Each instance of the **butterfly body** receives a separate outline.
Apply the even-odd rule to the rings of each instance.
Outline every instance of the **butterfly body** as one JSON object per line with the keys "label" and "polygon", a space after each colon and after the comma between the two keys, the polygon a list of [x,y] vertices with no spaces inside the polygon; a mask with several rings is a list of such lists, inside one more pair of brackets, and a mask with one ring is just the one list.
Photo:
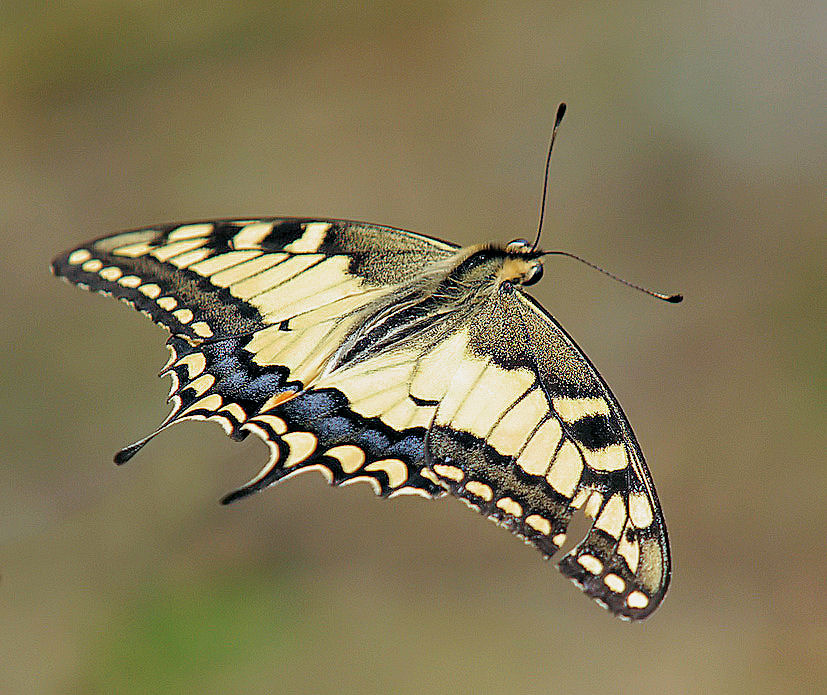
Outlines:
{"label": "butterfly body", "polygon": [[215,419],[236,440],[252,432],[269,444],[271,458],[258,475],[225,500],[232,501],[306,470],[318,470],[334,485],[368,481],[379,495],[455,496],[535,545],[547,557],[564,544],[571,515],[580,509],[594,521],[588,536],[560,560],[560,570],[620,617],[640,619],[656,608],[668,586],[670,567],[666,530],[648,470],[627,420],[605,383],[572,340],[524,289],[543,276],[540,255],[525,241],[463,248],[403,230],[340,220],[277,218],[168,225],[105,237],[56,258],[53,272],[91,290],[114,295],[169,329],[172,412],[155,433],[118,453],[115,460],[123,464],[159,431],[184,419]]}

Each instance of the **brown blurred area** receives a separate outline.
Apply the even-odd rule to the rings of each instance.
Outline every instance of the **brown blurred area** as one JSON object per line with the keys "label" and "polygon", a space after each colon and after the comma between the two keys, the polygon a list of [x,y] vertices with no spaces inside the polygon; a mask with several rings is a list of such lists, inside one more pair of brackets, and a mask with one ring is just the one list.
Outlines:
{"label": "brown blurred area", "polygon": [[[87,0],[62,5],[11,1],[0,5],[0,258],[3,379],[0,391],[0,693],[434,693],[455,692],[804,693],[827,688],[824,318],[825,16],[815,3],[480,3],[272,3],[247,0],[226,6]],[[588,601],[532,550],[453,500],[377,500],[368,487],[328,488],[320,476],[303,476],[226,509],[215,500],[256,472],[266,455],[260,442],[231,443],[216,426],[189,422],[162,435],[122,469],[110,463],[113,452],[151,430],[164,416],[166,387],[154,377],[166,358],[164,331],[111,300],[81,292],[49,277],[48,262],[57,252],[105,233],[158,222],[233,216],[312,215],[357,219],[398,226],[464,243],[531,236],[535,227],[545,149],[557,102],[570,105],[553,160],[545,245],[578,253],[633,281],[687,296],[679,307],[652,301],[563,258],[550,258],[535,293],[589,354],[620,399],[647,456],[669,524],[674,560],[673,586],[662,608],[642,625],[620,623]]]}

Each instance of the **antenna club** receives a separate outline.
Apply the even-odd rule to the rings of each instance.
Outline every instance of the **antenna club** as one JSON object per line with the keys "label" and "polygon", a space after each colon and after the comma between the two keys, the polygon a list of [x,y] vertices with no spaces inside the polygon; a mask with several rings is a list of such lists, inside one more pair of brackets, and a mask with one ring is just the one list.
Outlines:
{"label": "antenna club", "polygon": [[679,294],[675,294],[667,297],[666,296],[666,301],[677,304],[682,302],[684,298],[683,299],[683,295]]}
{"label": "antenna club", "polygon": [[567,106],[565,102],[561,102],[558,107],[555,119],[555,127],[559,125],[563,118],[566,112]]}

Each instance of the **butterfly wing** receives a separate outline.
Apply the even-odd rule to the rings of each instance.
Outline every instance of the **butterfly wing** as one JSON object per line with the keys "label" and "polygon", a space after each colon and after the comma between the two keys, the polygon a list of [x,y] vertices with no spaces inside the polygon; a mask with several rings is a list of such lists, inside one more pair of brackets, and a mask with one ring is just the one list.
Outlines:
{"label": "butterfly wing", "polygon": [[422,453],[423,431],[401,432],[353,413],[341,395],[331,391],[306,391],[359,320],[363,309],[430,265],[453,255],[455,246],[402,230],[348,221],[276,218],[236,221],[212,221],[135,230],[103,238],[61,255],[53,263],[53,272],[79,286],[117,298],[148,315],[173,333],[167,344],[172,355],[163,373],[172,375],[171,413],[154,433],[117,453],[116,462],[124,463],[161,430],[185,419],[216,420],[232,438],[241,439],[251,431],[267,441],[271,458],[260,474],[228,500],[253,492],[295,472],[315,468],[337,484],[358,478],[370,481],[379,494],[443,494],[441,488],[418,474]]}
{"label": "butterfly wing", "polygon": [[642,619],[652,612],[662,600],[670,579],[670,557],[665,525],[651,478],[632,430],[605,382],[569,336],[533,299],[516,290],[497,294],[468,323],[458,364],[437,410],[428,437],[429,470],[441,485],[493,520],[534,544],[545,556],[552,556],[565,541],[568,524],[575,511],[581,508],[594,522],[587,536],[559,562],[559,569],[592,597],[623,618]]}

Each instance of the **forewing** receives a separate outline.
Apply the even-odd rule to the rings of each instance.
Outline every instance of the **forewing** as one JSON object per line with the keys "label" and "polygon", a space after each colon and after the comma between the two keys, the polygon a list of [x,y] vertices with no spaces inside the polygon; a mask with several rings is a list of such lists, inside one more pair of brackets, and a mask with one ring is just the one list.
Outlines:
{"label": "forewing", "polygon": [[652,612],[662,599],[669,583],[670,561],[666,529],[656,494],[637,442],[617,402],[592,365],[562,328],[534,301],[517,291],[496,294],[469,322],[462,350],[428,436],[429,469],[441,485],[492,519],[533,543],[545,556],[551,556],[564,544],[569,520],[579,508],[594,522],[587,536],[559,562],[559,569],[593,598],[623,618],[642,619]]}
{"label": "forewing", "polygon": [[300,470],[316,468],[337,484],[360,476],[370,478],[379,494],[409,491],[432,496],[442,490],[419,475],[422,433],[418,432],[419,452],[413,452],[416,434],[398,432],[352,413],[345,398],[333,391],[307,391],[371,303],[393,291],[395,286],[454,253],[452,245],[402,230],[347,221],[303,219],[258,219],[167,225],[105,237],[61,255],[52,263],[55,274],[89,290],[116,297],[146,314],[173,334],[168,343],[172,355],[164,371],[172,376],[172,411],[156,432],[119,452],[115,460],[123,464],[159,431],[185,419],[217,420],[229,435],[239,440],[251,431],[266,440],[272,456],[260,475],[228,499],[255,491]]}

